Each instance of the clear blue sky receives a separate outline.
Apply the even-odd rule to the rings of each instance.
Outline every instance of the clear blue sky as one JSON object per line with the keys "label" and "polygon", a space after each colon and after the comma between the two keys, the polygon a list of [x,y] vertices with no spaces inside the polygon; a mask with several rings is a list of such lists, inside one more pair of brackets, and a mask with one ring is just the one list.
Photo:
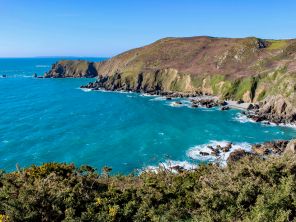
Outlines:
{"label": "clear blue sky", "polygon": [[238,37],[255,36],[263,38],[296,38],[296,0],[290,0],[103,0],[0,0],[0,57],[60,56],[111,56],[131,48],[142,46],[164,37],[192,36],[205,35],[221,37]]}

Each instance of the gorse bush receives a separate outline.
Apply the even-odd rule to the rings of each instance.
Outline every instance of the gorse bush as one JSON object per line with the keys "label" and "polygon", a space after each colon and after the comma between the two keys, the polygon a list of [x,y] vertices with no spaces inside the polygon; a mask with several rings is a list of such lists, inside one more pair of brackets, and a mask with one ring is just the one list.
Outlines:
{"label": "gorse bush", "polygon": [[0,217],[2,221],[261,221],[296,221],[296,156],[283,156],[264,160],[252,157],[247,157],[226,167],[220,167],[216,165],[203,165],[192,171],[184,171],[177,174],[161,168],[158,173],[146,172],[138,176],[134,175],[124,176],[108,176],[109,168],[105,168],[102,174],[97,173],[93,168],[86,166],[77,168],[73,165],[50,163],[39,166],[35,166],[10,173],[1,172],[0,193]]}

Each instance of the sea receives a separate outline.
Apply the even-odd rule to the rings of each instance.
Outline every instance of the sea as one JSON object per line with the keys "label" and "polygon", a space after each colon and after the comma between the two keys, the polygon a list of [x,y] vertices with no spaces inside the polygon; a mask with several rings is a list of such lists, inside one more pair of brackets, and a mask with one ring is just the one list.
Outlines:
{"label": "sea", "polygon": [[199,151],[208,151],[208,145],[224,145],[230,142],[234,143],[232,150],[239,148],[250,150],[251,144],[280,139],[290,139],[296,137],[296,129],[292,127],[267,125],[250,121],[238,110],[221,111],[217,108],[206,109],[200,108],[191,108],[188,100],[179,99],[183,105],[174,105],[174,100],[170,101],[160,97],[128,92],[115,92],[80,90],[80,86],[96,79],[42,79],[32,77],[35,72],[40,76],[50,69],[52,64],[61,59],[85,59],[91,61],[101,61],[106,58],[53,58],[0,58],[0,76],[6,75],[6,78],[0,78],[0,169],[10,172],[16,169],[16,165],[22,168],[49,162],[72,163],[78,166],[89,165],[100,171],[102,167],[107,166],[111,167],[114,174],[123,174],[138,173],[148,169],[153,170],[160,166],[169,168],[178,165],[188,169],[192,169],[201,163],[215,161],[225,162],[230,152],[224,154],[218,159],[211,156],[200,156]]}

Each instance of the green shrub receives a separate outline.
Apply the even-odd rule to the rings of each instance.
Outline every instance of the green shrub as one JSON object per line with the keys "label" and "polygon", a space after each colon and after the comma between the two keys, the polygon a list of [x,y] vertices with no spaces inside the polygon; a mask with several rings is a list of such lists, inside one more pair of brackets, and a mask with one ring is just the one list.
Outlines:
{"label": "green shrub", "polygon": [[0,192],[0,214],[2,220],[17,221],[291,221],[296,220],[296,156],[272,157],[265,160],[252,157],[247,157],[226,167],[220,167],[214,164],[202,165],[191,171],[183,171],[177,174],[161,168],[158,173],[145,172],[140,175],[112,176],[107,175],[111,168],[104,168],[102,175],[95,172],[93,168],[86,166],[78,168],[72,165],[52,163],[32,167],[10,173],[1,173]]}

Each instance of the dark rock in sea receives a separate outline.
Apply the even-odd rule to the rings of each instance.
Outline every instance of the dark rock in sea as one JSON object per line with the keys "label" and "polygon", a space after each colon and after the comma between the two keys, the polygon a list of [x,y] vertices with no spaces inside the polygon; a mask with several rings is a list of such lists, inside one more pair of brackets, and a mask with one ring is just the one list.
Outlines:
{"label": "dark rock in sea", "polygon": [[7,76],[8,75],[4,74],[3,73],[2,78],[6,78]]}
{"label": "dark rock in sea", "polygon": [[177,101],[176,100],[175,104],[181,105],[182,103],[183,102]]}
{"label": "dark rock in sea", "polygon": [[223,106],[224,104],[228,104],[224,101],[220,101],[216,99],[208,98],[210,99],[192,99],[190,100],[192,104],[191,107],[195,108],[200,107],[210,108],[218,106]]}
{"label": "dark rock in sea", "polygon": [[247,110],[253,110],[254,109],[254,105],[253,104],[249,104],[249,107],[248,105]]}
{"label": "dark rock in sea", "polygon": [[220,151],[217,147],[216,149],[213,149],[211,153],[211,155],[215,156],[219,156],[220,155]]}
{"label": "dark rock in sea", "polygon": [[33,76],[33,78],[37,78],[38,77],[37,73],[34,73]]}
{"label": "dark rock in sea", "polygon": [[215,149],[210,145],[209,145],[206,147],[213,151]]}
{"label": "dark rock in sea", "polygon": [[200,151],[200,153],[199,151],[200,155],[205,156],[211,155],[207,152]]}
{"label": "dark rock in sea", "polygon": [[231,108],[228,106],[223,106],[223,108],[222,106],[220,110],[223,111],[229,110]]}
{"label": "dark rock in sea", "polygon": [[228,143],[225,147],[222,147],[222,151],[225,152],[229,152],[232,147],[232,143]]}
{"label": "dark rock in sea", "polygon": [[219,104],[221,106],[227,106],[229,104],[225,101],[220,101]]}
{"label": "dark rock in sea", "polygon": [[166,97],[166,100],[172,100],[172,98],[170,97]]}

